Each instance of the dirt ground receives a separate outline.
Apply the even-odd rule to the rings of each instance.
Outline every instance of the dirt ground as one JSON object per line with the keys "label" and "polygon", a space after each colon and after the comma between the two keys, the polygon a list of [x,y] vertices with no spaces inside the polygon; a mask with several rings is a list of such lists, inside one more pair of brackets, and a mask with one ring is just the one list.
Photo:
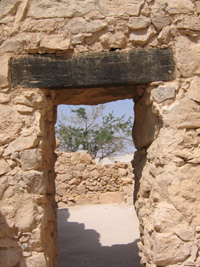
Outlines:
{"label": "dirt ground", "polygon": [[133,207],[125,205],[118,205],[93,205],[68,207],[58,210],[58,237],[57,241],[60,253],[59,258],[59,267],[140,267],[137,244],[139,238],[138,221]]}

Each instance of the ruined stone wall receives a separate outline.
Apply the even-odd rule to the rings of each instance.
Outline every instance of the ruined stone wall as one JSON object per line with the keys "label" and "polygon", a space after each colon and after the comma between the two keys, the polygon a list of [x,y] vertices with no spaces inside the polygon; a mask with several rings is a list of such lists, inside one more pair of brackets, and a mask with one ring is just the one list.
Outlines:
{"label": "ruined stone wall", "polygon": [[[56,118],[55,105],[60,104],[95,104],[117,99],[135,97],[135,122],[133,134],[138,151],[135,156],[134,167],[136,180],[135,193],[135,205],[140,223],[141,240],[140,245],[140,253],[144,267],[165,266],[169,267],[188,266],[200,267],[200,201],[199,170],[200,98],[199,92],[200,82],[200,48],[199,44],[200,24],[199,20],[200,2],[193,0],[119,0],[115,1],[103,0],[62,0],[58,1],[40,0],[1,0],[0,5],[0,151],[0,265],[5,267],[16,266],[57,266],[56,259],[57,250],[55,246],[56,230],[54,175],[54,150],[55,146],[53,126]],[[172,82],[159,82],[137,89],[137,95],[130,88],[119,92],[106,89],[68,90],[49,91],[44,89],[12,88],[10,73],[10,60],[12,56],[30,53],[43,53],[65,54],[68,59],[82,53],[115,50],[128,50],[134,48],[155,48],[153,47],[169,48],[173,50],[176,67],[176,79]]]}
{"label": "ruined stone wall", "polygon": [[80,204],[78,205],[91,204],[101,204],[122,203],[133,204],[134,177],[131,162],[127,163],[121,163],[121,162],[103,165],[92,160],[92,156],[84,152],[79,152],[69,153],[60,151],[56,151],[58,157],[55,165],[56,179],[55,181],[56,185],[56,201],[59,208],[65,207],[68,205],[73,205]]}

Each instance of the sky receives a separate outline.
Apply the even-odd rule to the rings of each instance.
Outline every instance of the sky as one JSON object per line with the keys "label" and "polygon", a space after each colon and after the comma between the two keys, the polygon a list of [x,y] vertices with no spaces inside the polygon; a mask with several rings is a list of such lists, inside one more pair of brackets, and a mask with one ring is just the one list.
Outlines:
{"label": "sky", "polygon": [[[127,119],[130,117],[131,117],[133,122],[134,120],[134,104],[133,100],[127,99],[125,100],[121,100],[110,102],[105,104],[106,108],[105,109],[105,113],[108,113],[113,111],[114,116],[116,117],[120,117],[125,114],[125,118]],[[76,109],[80,107],[83,107],[87,110],[85,111],[90,110],[91,106],[79,105],[81,106],[65,105],[59,105],[58,108],[58,119],[60,118],[61,114],[68,116],[73,115],[70,112],[71,109]],[[130,153],[135,151],[134,144],[133,147],[129,147],[127,153]]]}

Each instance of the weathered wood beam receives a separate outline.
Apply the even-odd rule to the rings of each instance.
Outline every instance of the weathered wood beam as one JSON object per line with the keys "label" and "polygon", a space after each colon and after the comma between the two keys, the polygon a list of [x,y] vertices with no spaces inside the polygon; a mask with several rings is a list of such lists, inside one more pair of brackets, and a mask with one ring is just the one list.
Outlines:
{"label": "weathered wood beam", "polygon": [[20,86],[27,88],[45,88],[54,89],[77,88],[89,88],[121,86],[141,84],[149,83],[155,81],[164,81],[173,80],[175,77],[175,66],[172,51],[168,49],[150,49],[148,50],[136,49],[128,52],[112,52],[90,53],[77,57],[66,59],[49,55],[42,56],[38,55],[30,55],[12,58],[11,65],[11,78],[13,87]]}

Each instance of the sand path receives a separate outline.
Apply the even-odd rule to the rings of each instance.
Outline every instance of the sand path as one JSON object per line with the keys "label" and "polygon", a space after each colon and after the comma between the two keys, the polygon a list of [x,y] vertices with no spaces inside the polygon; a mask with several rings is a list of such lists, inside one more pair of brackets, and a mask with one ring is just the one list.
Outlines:
{"label": "sand path", "polygon": [[90,205],[86,206],[82,206],[66,207],[66,209],[58,209],[58,246],[60,251],[59,262],[59,267],[140,267],[138,254],[137,243],[139,236],[138,225],[138,221],[133,207],[125,205]]}

